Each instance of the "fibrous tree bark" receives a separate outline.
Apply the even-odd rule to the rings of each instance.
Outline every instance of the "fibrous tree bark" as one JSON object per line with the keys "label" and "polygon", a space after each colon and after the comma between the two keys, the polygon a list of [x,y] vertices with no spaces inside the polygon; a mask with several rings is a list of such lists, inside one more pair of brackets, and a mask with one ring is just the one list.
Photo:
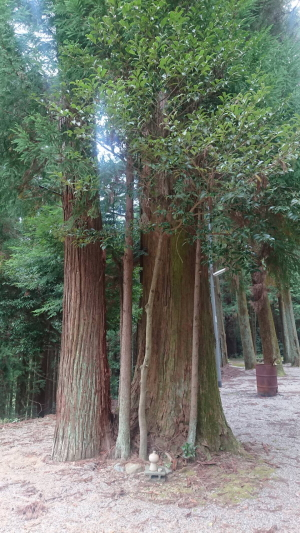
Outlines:
{"label": "fibrous tree bark", "polygon": [[245,289],[242,281],[240,277],[236,279],[237,295],[238,315],[240,328],[240,332],[244,359],[245,365],[245,369],[248,370],[255,368],[256,362],[256,357],[253,345],[252,335],[248,311],[247,300]]}
{"label": "fibrous tree bark", "polygon": [[201,246],[200,239],[197,237],[196,244],[195,266],[194,287],[194,298],[193,321],[192,352],[191,375],[191,392],[190,405],[189,426],[187,442],[194,446],[196,438],[198,411],[198,400],[199,378],[199,360],[200,338],[200,289],[201,279],[200,275],[201,271]]}
{"label": "fibrous tree bark", "polygon": [[123,286],[121,332],[120,382],[119,391],[119,425],[115,453],[116,458],[128,459],[130,453],[130,419],[131,397],[131,372],[132,350],[132,291],[134,262],[133,257],[133,239],[132,235],[133,213],[133,179],[134,179],[132,158],[129,153],[127,157],[126,174],[126,184],[127,188],[126,205],[125,244],[123,263]]}
{"label": "fibrous tree bark", "polygon": [[286,315],[284,311],[281,293],[279,291],[278,298],[278,303],[280,319],[281,329],[281,337],[283,348],[283,353],[284,361],[285,363],[289,363],[291,362],[290,357],[291,353],[289,343],[289,339],[286,320]]}
{"label": "fibrous tree bark", "polygon": [[204,449],[208,451],[228,450],[235,451],[239,451],[239,445],[226,421],[221,402],[217,380],[215,353],[215,348],[209,286],[209,273],[206,265],[202,265],[201,270],[200,298],[201,304],[200,327],[199,379],[198,417],[197,428],[197,435],[196,442]]}
{"label": "fibrous tree bark", "polygon": [[[147,386],[147,400],[146,411],[148,431],[164,443],[168,442],[172,446],[171,440],[179,433],[184,434],[183,440],[186,440],[189,416],[190,371],[192,347],[192,329],[195,251],[193,247],[184,244],[187,234],[182,233],[170,235],[164,234],[161,258],[161,266],[155,296],[152,329],[152,347],[151,364],[148,369]],[[142,305],[144,309],[148,301],[159,237],[157,230],[142,235],[142,248],[146,252],[142,257],[142,280],[143,288]],[[133,382],[133,406],[137,413],[140,385],[140,368],[143,362],[145,350],[146,314],[144,310],[138,330],[138,355],[136,369]]]}
{"label": "fibrous tree bark", "polygon": [[286,346],[287,350],[288,358],[287,356],[288,361],[292,363],[293,366],[300,366],[300,353],[299,342],[296,327],[292,301],[290,288],[286,287],[282,287],[281,290],[282,312],[283,317],[283,325],[285,329],[284,335],[287,340]]}
{"label": "fibrous tree bark", "polygon": [[215,291],[216,310],[217,314],[217,319],[219,335],[219,340],[221,352],[221,365],[224,366],[228,364],[228,354],[227,349],[225,329],[224,318],[221,289],[220,284],[220,280],[218,276],[214,277]]}
{"label": "fibrous tree bark", "polygon": [[263,354],[265,364],[277,364],[277,374],[280,375],[285,375],[284,374],[277,337],[270,303],[265,280],[267,275],[261,267],[259,270],[255,272],[252,276],[253,305],[257,314]]}
{"label": "fibrous tree bark", "polygon": [[[76,240],[71,236],[67,236],[65,242],[63,321],[61,352],[57,398],[57,415],[53,451],[53,459],[60,461],[73,461],[97,456],[101,451],[109,449],[111,442],[110,417],[109,372],[106,349],[104,282],[105,256],[99,242],[93,242],[83,246],[76,245]],[[66,187],[63,198],[64,216],[65,221],[69,221],[73,211],[74,196],[72,187]],[[87,229],[101,230],[101,218],[100,214],[94,218],[88,217],[88,205],[86,215],[81,217],[80,223]]]}
{"label": "fibrous tree bark", "polygon": [[140,389],[139,410],[138,409],[140,436],[139,457],[146,460],[147,456],[147,430],[146,407],[147,383],[148,370],[151,362],[152,356],[153,323],[154,303],[155,293],[159,277],[159,272],[161,265],[162,246],[163,238],[163,233],[160,232],[155,256],[154,265],[150,288],[148,301],[145,308],[146,316],[145,347],[145,354],[143,362],[141,366]]}
{"label": "fibrous tree bark", "polygon": [[[151,364],[148,369],[147,388],[147,401],[146,408],[148,433],[153,443],[176,450],[187,439],[190,411],[190,394],[192,355],[195,261],[195,247],[189,243],[189,235],[183,230],[175,234],[163,236],[161,263],[155,296],[152,329],[152,345]],[[214,349],[214,340],[208,279],[207,266],[201,265],[201,289],[199,365],[199,388],[197,434],[197,440],[215,450],[223,446],[234,447],[236,442],[227,426],[222,410],[217,382]],[[159,236],[156,230],[143,235],[142,244],[146,254],[142,256],[143,266],[143,297],[144,307],[148,300]],[[133,383],[133,407],[137,410],[140,380],[140,368],[145,350],[146,313],[143,314],[138,333],[139,352],[138,361]],[[227,434],[228,438],[220,438]]]}

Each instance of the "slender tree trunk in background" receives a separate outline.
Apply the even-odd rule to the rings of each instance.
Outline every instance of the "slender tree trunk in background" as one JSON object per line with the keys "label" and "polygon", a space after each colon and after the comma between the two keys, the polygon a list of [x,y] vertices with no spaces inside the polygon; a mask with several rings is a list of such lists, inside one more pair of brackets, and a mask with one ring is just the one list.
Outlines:
{"label": "slender tree trunk in background", "polygon": [[127,188],[126,207],[125,246],[123,264],[123,291],[122,322],[120,372],[119,403],[119,426],[115,452],[115,458],[127,459],[130,454],[130,426],[131,404],[131,375],[132,353],[132,299],[133,269],[134,265],[133,258],[133,239],[132,235],[133,213],[133,182],[134,178],[132,157],[128,154],[126,173],[126,184]]}
{"label": "slender tree trunk in background", "polygon": [[286,363],[290,363],[291,362],[290,357],[290,352],[289,339],[286,320],[286,316],[283,307],[282,297],[280,293],[278,295],[278,303],[282,335],[283,355],[285,364]]}
{"label": "slender tree trunk in background", "polygon": [[35,392],[34,399],[34,403],[36,407],[36,412],[37,416],[43,417],[47,413],[46,402],[46,388],[48,377],[47,373],[48,365],[48,359],[49,351],[48,347],[44,347],[44,351],[42,355],[42,359],[39,368],[39,377],[44,380],[44,384],[39,385],[39,391]]}
{"label": "slender tree trunk in background", "polygon": [[[187,442],[194,446],[196,441],[198,410],[199,373],[199,360],[200,338],[200,287],[201,281],[200,277],[201,269],[201,245],[199,237],[196,242],[196,248],[194,286],[194,299],[193,322],[192,347],[191,381],[190,415],[189,418],[189,426]],[[199,221],[199,214],[198,221]]]}
{"label": "slender tree trunk in background", "polygon": [[150,288],[148,301],[145,308],[146,316],[146,322],[145,355],[141,368],[140,387],[140,392],[139,409],[138,413],[139,417],[140,442],[139,451],[139,458],[146,460],[147,458],[147,429],[146,406],[147,384],[148,369],[151,362],[152,356],[153,323],[154,303],[155,294],[160,272],[161,264],[163,234],[162,231],[159,235],[155,257],[153,273]]}
{"label": "slender tree trunk in background", "polygon": [[231,314],[226,320],[226,336],[227,348],[228,356],[229,358],[233,357],[237,357],[238,353],[237,340],[237,319],[235,315]]}
{"label": "slender tree trunk in background", "polygon": [[53,408],[53,412],[57,413],[57,398],[58,378],[58,373],[60,357],[60,353],[61,347],[57,347],[57,349],[55,349],[55,358],[53,363],[52,372],[52,388]]}
{"label": "slender tree trunk in background", "polygon": [[50,344],[45,347],[41,362],[39,372],[40,374],[40,378],[44,379],[45,383],[35,395],[34,400],[38,416],[43,417],[53,412],[54,407],[55,397],[53,394],[53,367],[56,363],[56,347]]}
{"label": "slender tree trunk in background", "polygon": [[246,292],[240,277],[237,281],[237,298],[238,314],[240,329],[241,340],[242,344],[243,354],[245,365],[245,369],[248,370],[255,368],[256,362],[256,356],[254,350],[248,310]]}
{"label": "slender tree trunk in background", "polygon": [[[19,376],[17,380],[16,398],[15,403],[15,409],[16,415],[20,418],[24,418],[25,413],[26,409],[26,405],[27,385],[26,387],[27,379],[27,375],[24,370],[24,373]],[[22,363],[25,370],[25,365],[27,366],[26,358],[23,355],[22,359]]]}
{"label": "slender tree trunk in background", "polygon": [[248,312],[250,323],[251,330],[252,340],[255,356],[256,356],[257,352],[257,346],[256,348],[257,342],[257,316],[253,307],[248,305]]}
{"label": "slender tree trunk in background", "polygon": [[299,367],[300,365],[300,351],[294,315],[291,293],[289,288],[282,287],[281,292],[282,303],[283,309],[283,315],[285,318],[286,325],[289,344],[289,350],[290,350],[288,359],[293,364],[291,365]]}
{"label": "slender tree trunk in background", "polygon": [[[103,251],[99,243],[91,243],[82,247],[77,246],[69,235],[65,241],[64,295],[62,340],[57,399],[57,417],[54,440],[53,459],[60,461],[72,461],[94,457],[104,450],[109,450],[111,443],[110,413],[109,372],[106,349],[105,306],[104,290],[105,272],[105,259]],[[72,216],[73,195],[71,188],[66,188],[63,201],[65,222]],[[87,229],[101,230],[101,215],[92,219],[87,216],[82,221]]]}
{"label": "slender tree trunk in background", "polygon": [[228,364],[228,357],[226,339],[224,320],[224,315],[223,311],[222,298],[221,292],[220,281],[218,276],[214,277],[215,291],[216,309],[217,313],[217,317],[219,336],[219,340],[221,351],[221,365],[224,366]]}
{"label": "slender tree trunk in background", "polygon": [[265,364],[277,364],[277,375],[285,375],[282,364],[278,342],[271,308],[265,283],[265,279],[266,275],[264,271],[260,270],[253,274],[252,278],[253,280],[253,288],[252,286],[254,300],[253,304],[257,314],[262,345],[263,355]]}
{"label": "slender tree trunk in background", "polygon": [[[152,347],[151,364],[148,370],[147,419],[148,431],[151,435],[152,443],[174,451],[187,440],[190,410],[190,394],[192,355],[192,341],[194,297],[195,247],[187,243],[188,235],[183,231],[176,234],[163,236],[162,258],[154,304],[152,335]],[[207,273],[207,267],[202,267],[205,271],[203,288],[201,275],[201,304],[200,315],[201,325],[199,373],[199,387],[201,398],[198,403],[198,422],[204,427],[196,429],[200,440],[209,444],[214,451],[221,446],[220,435],[227,431],[221,409],[221,405],[217,383],[210,297]],[[148,253],[142,256],[143,264],[143,307],[148,300],[158,239],[158,232],[150,232],[143,235],[143,248]],[[140,369],[145,351],[145,334],[146,318],[143,314],[138,333],[139,354],[133,385],[133,408],[137,410],[137,400],[139,396]],[[206,416],[212,424],[212,430],[206,422]]]}
{"label": "slender tree trunk in background", "polygon": [[215,353],[215,342],[214,338],[209,283],[209,273],[207,265],[202,265],[201,270],[200,299],[201,303],[200,326],[200,343],[199,366],[199,386],[198,409],[197,437],[195,441],[205,449],[212,451],[225,450],[238,451],[239,445],[232,433],[226,421],[222,406],[217,380]]}

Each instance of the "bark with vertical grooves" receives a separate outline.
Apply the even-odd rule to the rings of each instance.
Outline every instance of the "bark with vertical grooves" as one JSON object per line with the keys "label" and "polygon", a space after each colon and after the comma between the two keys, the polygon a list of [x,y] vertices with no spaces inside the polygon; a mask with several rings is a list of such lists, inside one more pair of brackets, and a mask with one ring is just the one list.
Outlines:
{"label": "bark with vertical grooves", "polygon": [[251,330],[252,340],[255,355],[256,357],[257,351],[257,346],[256,348],[257,342],[257,316],[255,312],[255,311],[251,305],[248,305],[248,315],[249,317]]}
{"label": "bark with vertical grooves", "polygon": [[161,264],[161,255],[162,250],[163,234],[160,232],[158,240],[157,248],[155,256],[153,272],[150,288],[148,301],[145,308],[146,316],[145,354],[143,362],[141,366],[140,391],[139,409],[138,413],[139,417],[140,440],[139,453],[139,458],[146,460],[147,458],[147,429],[146,406],[147,383],[148,369],[151,362],[152,356],[153,323],[154,304],[155,294],[160,272]]}
{"label": "bark with vertical grooves", "polygon": [[[177,234],[163,236],[162,261],[154,305],[152,347],[152,358],[148,373],[147,396],[147,417],[148,431],[151,435],[152,441],[159,445],[167,446],[169,450],[176,449],[187,439],[190,408],[190,396],[193,312],[195,263],[195,247],[187,243],[188,235],[183,231]],[[204,287],[201,274],[201,311],[200,315],[201,325],[199,385],[201,400],[198,404],[198,426],[202,424],[202,429],[198,428],[198,439],[209,444],[212,450],[219,449],[227,438],[221,439],[220,435],[228,435],[228,447],[234,448],[236,443],[226,423],[223,413],[217,384],[210,298],[207,274],[207,267],[201,267],[204,271]],[[147,254],[143,256],[143,298],[144,306],[148,299],[158,239],[158,232],[143,235],[143,247]],[[140,372],[139,368],[142,362],[145,346],[145,329],[146,321],[144,312],[139,328],[138,337],[139,347],[138,362],[133,384],[133,406],[136,410],[139,393]],[[213,431],[205,422],[206,418],[213,422]],[[134,425],[137,419],[133,419]]]}
{"label": "bark with vertical grooves", "polygon": [[[101,451],[109,449],[111,444],[109,378],[109,372],[106,349],[104,283],[105,261],[104,253],[99,243],[91,243],[82,247],[76,246],[71,236],[65,238],[64,295],[62,341],[57,398],[57,417],[54,440],[53,459],[59,461],[73,461],[97,456]],[[63,199],[65,222],[71,218],[74,199],[72,188],[66,188]],[[93,219],[87,216],[80,221],[88,228],[101,229],[101,219],[100,215]]]}
{"label": "bark with vertical grooves", "polygon": [[214,277],[216,301],[216,307],[218,327],[219,335],[219,339],[221,351],[221,365],[225,367],[228,363],[228,357],[226,339],[224,319],[221,290],[219,276]]}
{"label": "bark with vertical grooves", "polygon": [[237,296],[238,314],[240,329],[241,340],[242,344],[243,354],[245,365],[245,369],[248,370],[255,368],[256,362],[256,356],[254,351],[251,328],[250,323],[248,311],[247,301],[245,289],[242,282],[241,279],[237,279]]}
{"label": "bark with vertical grooves", "polygon": [[277,375],[285,375],[282,364],[281,358],[274,322],[270,303],[265,282],[266,274],[261,267],[261,269],[254,273],[252,277],[253,284],[252,288],[254,297],[253,305],[257,314],[263,353],[264,361],[265,364],[277,364]]}
{"label": "bark with vertical grooves", "polygon": [[123,262],[123,284],[122,307],[122,321],[120,371],[119,404],[119,425],[115,453],[116,458],[128,459],[130,452],[130,420],[131,398],[131,371],[132,349],[132,295],[133,273],[134,264],[133,257],[133,241],[132,234],[133,212],[133,163],[132,158],[129,153],[127,157],[126,174],[126,185],[127,189],[126,202],[125,246]]}
{"label": "bark with vertical grooves", "polygon": [[[191,377],[191,394],[190,405],[189,426],[187,442],[194,446],[196,441],[197,422],[198,414],[198,400],[199,378],[199,365],[200,331],[200,290],[201,278],[200,274],[201,270],[201,245],[199,237],[196,242],[195,270],[194,283],[194,298],[193,321],[192,352]],[[200,213],[198,216],[198,221],[200,221]]]}
{"label": "bark with vertical grooves", "polygon": [[281,292],[283,311],[283,315],[285,319],[286,328],[288,337],[289,359],[293,366],[300,366],[300,353],[299,342],[296,327],[295,321],[292,301],[290,289],[287,287],[282,287]]}
{"label": "bark with vertical grooves", "polygon": [[240,447],[226,421],[221,402],[217,380],[215,356],[215,348],[209,286],[209,275],[207,265],[202,265],[201,270],[201,281],[200,298],[201,304],[200,327],[199,379],[198,417],[196,442],[203,448],[212,451],[224,450],[231,451],[239,451]]}
{"label": "bark with vertical grooves", "polygon": [[278,295],[278,303],[280,319],[282,335],[283,355],[285,364],[286,363],[291,363],[291,359],[290,358],[291,354],[290,352],[289,337],[287,327],[286,316],[285,311],[283,307],[282,297],[280,293]]}

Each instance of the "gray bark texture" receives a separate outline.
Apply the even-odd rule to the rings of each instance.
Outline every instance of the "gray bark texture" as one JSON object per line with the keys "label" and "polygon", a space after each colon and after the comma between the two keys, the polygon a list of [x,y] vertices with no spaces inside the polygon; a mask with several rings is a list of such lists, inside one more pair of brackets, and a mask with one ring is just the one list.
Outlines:
{"label": "gray bark texture", "polygon": [[288,357],[288,361],[292,363],[293,366],[300,366],[300,353],[299,342],[295,322],[293,307],[290,289],[282,287],[281,292],[282,305],[283,317],[283,322],[286,328],[287,343]]}
{"label": "gray bark texture", "polygon": [[248,310],[246,293],[241,279],[237,279],[237,296],[238,314],[240,329],[241,340],[242,344],[243,354],[245,365],[245,369],[248,370],[255,368],[256,362],[256,357],[253,344],[251,328]]}

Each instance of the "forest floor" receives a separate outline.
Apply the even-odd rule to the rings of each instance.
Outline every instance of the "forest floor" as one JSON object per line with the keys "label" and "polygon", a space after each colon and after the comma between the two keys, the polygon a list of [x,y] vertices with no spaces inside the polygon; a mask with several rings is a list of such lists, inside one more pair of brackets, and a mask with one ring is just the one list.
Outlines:
{"label": "forest floor", "polygon": [[272,398],[259,398],[256,393],[255,374],[240,367],[228,366],[223,377],[222,400],[227,419],[234,433],[247,451],[243,457],[222,453],[182,467],[179,461],[177,470],[169,476],[166,483],[146,481],[143,472],[129,475],[116,469],[116,461],[107,460],[104,456],[93,460],[70,463],[53,463],[50,458],[55,419],[52,415],[44,418],[9,424],[0,426],[0,531],[7,533],[23,533],[29,531],[40,533],[148,533],[152,532],[201,533],[211,532],[234,533],[244,532],[251,533],[300,532],[300,369],[286,367],[286,377],[279,379],[279,394]]}

